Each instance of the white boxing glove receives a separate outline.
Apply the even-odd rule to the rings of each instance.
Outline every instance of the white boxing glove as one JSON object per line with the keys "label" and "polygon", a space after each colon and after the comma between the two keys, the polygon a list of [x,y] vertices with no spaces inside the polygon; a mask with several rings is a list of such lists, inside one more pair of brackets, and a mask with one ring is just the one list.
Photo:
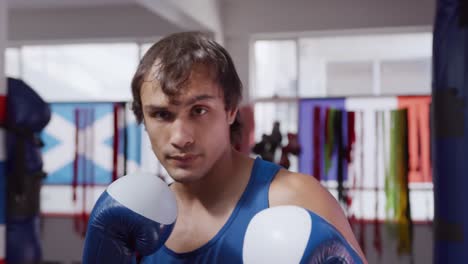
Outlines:
{"label": "white boxing glove", "polygon": [[279,206],[266,209],[256,214],[249,224],[245,235],[243,247],[243,260],[245,264],[269,263],[270,264],[319,264],[332,264],[338,263],[342,264],[363,263],[360,257],[339,232],[329,223],[321,217],[314,213],[306,209],[295,206]]}

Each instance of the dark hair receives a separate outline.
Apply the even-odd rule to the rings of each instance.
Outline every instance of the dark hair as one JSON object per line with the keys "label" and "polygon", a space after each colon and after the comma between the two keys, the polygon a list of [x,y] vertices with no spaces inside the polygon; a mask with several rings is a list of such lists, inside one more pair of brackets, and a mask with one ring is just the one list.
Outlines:
{"label": "dark hair", "polygon": [[[231,110],[238,106],[242,97],[242,84],[239,78],[232,60],[227,51],[219,44],[201,32],[183,32],[170,35],[162,39],[153,45],[146,53],[141,60],[131,83],[133,96],[132,109],[138,122],[143,122],[143,116],[140,93],[142,85],[146,81],[157,81],[164,93],[171,97],[179,95],[182,91],[185,83],[187,82],[191,72],[194,67],[200,65],[209,70],[214,79],[220,86],[223,92],[225,106],[226,110]],[[241,126],[239,118],[239,113],[230,128],[231,143],[237,143],[240,139],[240,132]],[[155,71],[153,67],[157,67],[156,69],[155,76],[147,76]]]}

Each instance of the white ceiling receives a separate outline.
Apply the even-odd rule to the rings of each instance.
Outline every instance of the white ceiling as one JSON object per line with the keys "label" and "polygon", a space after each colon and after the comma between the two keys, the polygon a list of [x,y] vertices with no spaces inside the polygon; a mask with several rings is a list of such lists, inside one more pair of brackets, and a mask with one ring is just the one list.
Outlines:
{"label": "white ceiling", "polygon": [[135,3],[135,0],[7,0],[8,8],[15,9],[25,9],[48,8],[62,8],[85,7],[99,6],[110,5],[123,5],[131,3]]}
{"label": "white ceiling", "polygon": [[183,30],[200,30],[212,32],[221,32],[221,25],[216,0],[154,0],[6,0],[8,7],[8,37],[11,46],[30,42],[34,43],[48,41],[55,43],[66,41],[110,39],[131,39],[152,38]]}

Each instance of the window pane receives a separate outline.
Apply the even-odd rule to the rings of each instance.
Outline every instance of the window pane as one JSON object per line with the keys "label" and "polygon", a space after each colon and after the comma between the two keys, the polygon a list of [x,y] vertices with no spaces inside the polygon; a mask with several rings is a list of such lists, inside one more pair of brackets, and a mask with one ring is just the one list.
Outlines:
{"label": "window pane", "polygon": [[430,56],[426,58],[412,59],[401,60],[383,61],[381,63],[381,90],[382,94],[390,94],[394,95],[409,94],[431,94],[431,61]]}
{"label": "window pane", "polygon": [[373,87],[373,69],[372,62],[329,62],[326,66],[326,88],[329,96],[365,95],[371,95]]}
{"label": "window pane", "polygon": [[[356,35],[325,37],[303,38],[299,40],[300,51],[299,55],[300,65],[299,96],[305,97],[331,95],[335,96],[358,95],[367,94],[371,95],[373,91],[389,94],[404,94],[429,93],[428,85],[430,76],[429,64],[432,52],[432,33],[409,33],[407,34],[386,34]],[[371,70],[373,62],[381,66],[381,72]],[[354,83],[364,81],[363,86],[355,87]],[[343,91],[343,86],[349,83],[347,89]],[[353,76],[354,72],[358,76]],[[366,66],[362,65],[365,61]]]}
{"label": "window pane", "polygon": [[326,95],[326,60],[320,54],[321,43],[306,39],[299,39],[299,46],[300,47],[299,54],[299,97],[320,97]]}
{"label": "window pane", "polygon": [[20,68],[20,49],[16,48],[7,48],[5,52],[5,73],[7,77],[20,78],[20,73],[21,75]]}
{"label": "window pane", "polygon": [[253,98],[278,96],[291,97],[297,96],[297,71],[296,42],[292,40],[283,40],[281,41],[257,41],[254,46],[255,62],[255,85],[251,93]]}
{"label": "window pane", "polygon": [[49,101],[127,101],[131,99],[130,83],[138,62],[138,48],[136,44],[114,44],[64,45],[52,46],[27,46],[22,49],[23,77],[43,98]]}

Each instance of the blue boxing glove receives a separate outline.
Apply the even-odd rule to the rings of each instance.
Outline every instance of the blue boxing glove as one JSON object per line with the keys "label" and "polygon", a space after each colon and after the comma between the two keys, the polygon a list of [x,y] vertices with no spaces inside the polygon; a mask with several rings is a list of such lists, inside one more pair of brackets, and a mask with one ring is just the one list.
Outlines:
{"label": "blue boxing glove", "polygon": [[106,263],[134,263],[136,251],[142,256],[151,254],[158,250],[165,242],[173,229],[177,215],[177,208],[175,196],[164,181],[156,176],[148,174],[135,174],[122,177],[112,183],[100,197],[96,203],[91,214],[86,235],[83,257],[83,264]]}
{"label": "blue boxing glove", "polygon": [[263,263],[276,264],[345,264],[363,263],[360,257],[339,232],[329,223],[321,217],[314,213],[303,208],[295,206],[278,206],[263,210],[256,214],[249,224],[246,233],[243,246],[243,260],[245,264]]}

